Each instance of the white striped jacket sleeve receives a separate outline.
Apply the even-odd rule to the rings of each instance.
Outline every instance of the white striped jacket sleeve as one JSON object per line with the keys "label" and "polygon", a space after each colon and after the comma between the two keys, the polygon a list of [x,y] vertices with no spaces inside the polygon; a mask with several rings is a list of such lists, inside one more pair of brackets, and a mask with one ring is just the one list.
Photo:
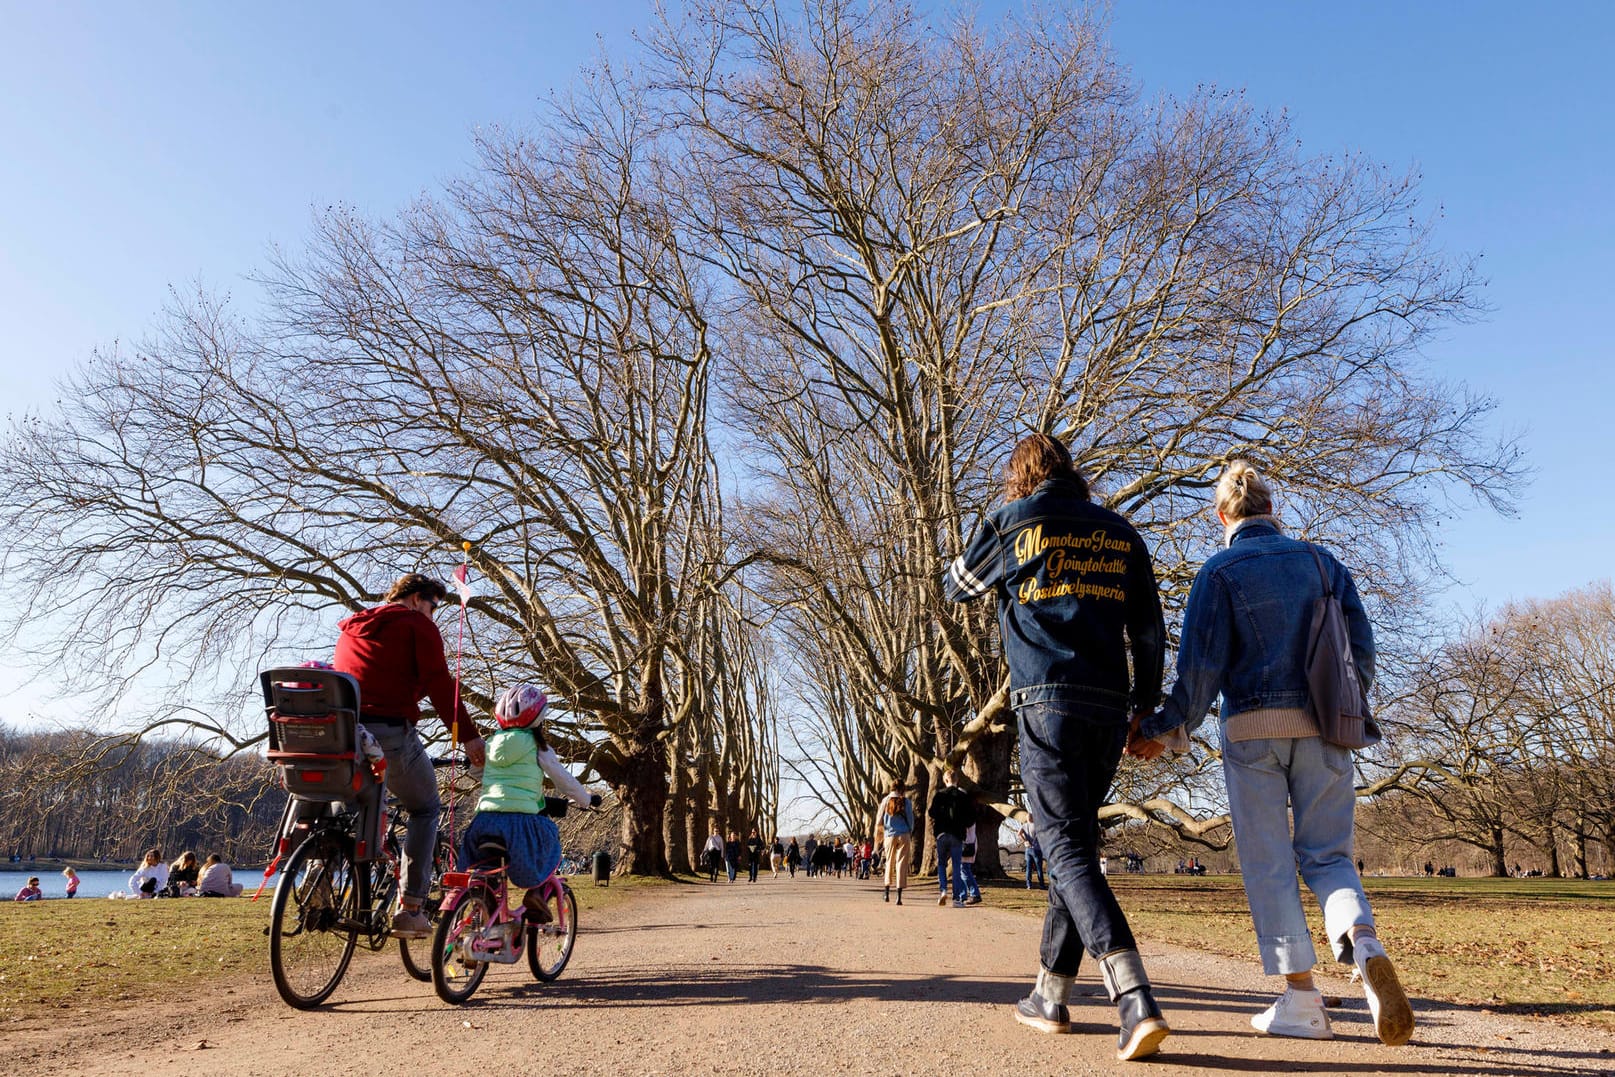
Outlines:
{"label": "white striped jacket sleeve", "polygon": [[974,600],[988,594],[1003,578],[1002,539],[990,519],[984,519],[975,536],[963,554],[953,560],[944,576],[943,583],[945,597],[950,601],[963,602]]}

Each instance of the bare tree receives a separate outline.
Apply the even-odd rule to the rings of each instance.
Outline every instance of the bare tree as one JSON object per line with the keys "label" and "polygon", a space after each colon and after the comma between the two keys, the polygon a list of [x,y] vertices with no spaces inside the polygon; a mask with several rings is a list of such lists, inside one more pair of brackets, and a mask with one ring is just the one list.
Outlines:
{"label": "bare tree", "polygon": [[[707,533],[718,497],[708,433],[709,299],[681,233],[660,203],[666,165],[634,88],[602,75],[532,138],[497,135],[481,143],[482,167],[440,203],[423,203],[396,220],[371,224],[343,211],[327,215],[306,257],[282,260],[268,282],[273,315],[264,329],[240,325],[207,298],[175,308],[160,336],[134,357],[107,357],[78,376],[59,416],[15,428],[0,460],[11,517],[36,537],[8,548],[4,567],[29,583],[12,640],[29,621],[59,628],[48,656],[124,677],[179,655],[185,674],[253,664],[274,650],[330,632],[331,610],[363,607],[398,569],[443,566],[465,542],[486,590],[471,605],[469,697],[484,706],[501,682],[536,678],[560,696],[558,736],[622,794],[626,870],[664,871],[669,732],[692,717],[702,676],[687,646],[716,598],[710,564],[723,540]],[[181,700],[145,725],[180,722],[240,749],[261,739],[256,723],[185,714]]]}
{"label": "bare tree", "polygon": [[[762,453],[762,545],[771,591],[802,612],[793,631],[829,640],[833,678],[862,677],[850,729],[884,723],[882,736],[911,754],[897,769],[961,762],[983,800],[1002,804],[1010,790],[1013,734],[990,616],[943,606],[936,578],[995,496],[992,469],[1021,432],[1049,430],[1068,440],[1104,499],[1154,537],[1162,587],[1175,609],[1214,538],[1203,500],[1220,467],[1234,455],[1259,455],[1282,489],[1290,525],[1350,552],[1383,628],[1392,629],[1433,567],[1426,531],[1444,496],[1462,490],[1504,509],[1521,474],[1515,445],[1488,442],[1482,424],[1491,404],[1423,374],[1417,356],[1428,335],[1474,309],[1473,270],[1440,255],[1420,214],[1415,184],[1362,159],[1306,159],[1282,118],[1254,114],[1235,97],[1206,91],[1183,101],[1142,104],[1087,14],[1009,20],[987,31],[967,19],[928,24],[906,9],[827,1],[795,12],[758,0],[696,7],[653,46],[689,148],[712,258],[749,302],[725,326],[725,385]],[[1181,795],[1164,812],[1190,817]],[[863,796],[858,777],[841,799]]]}

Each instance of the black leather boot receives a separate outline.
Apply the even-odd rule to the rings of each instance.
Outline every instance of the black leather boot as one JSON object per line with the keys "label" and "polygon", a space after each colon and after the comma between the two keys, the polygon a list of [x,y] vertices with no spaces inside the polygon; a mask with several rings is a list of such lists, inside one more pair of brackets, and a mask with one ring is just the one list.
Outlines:
{"label": "black leather boot", "polygon": [[1018,1002],[1013,1013],[1016,1020],[1040,1031],[1048,1033],[1068,1033],[1071,1028],[1067,1002],[1074,976],[1061,976],[1041,969],[1032,993]]}
{"label": "black leather boot", "polygon": [[1121,1060],[1134,1060],[1154,1054],[1170,1031],[1148,987],[1140,987],[1120,995],[1117,1000],[1120,1024],[1117,1058]]}
{"label": "black leather boot", "polygon": [[890,886],[883,888],[883,902],[890,902]]}

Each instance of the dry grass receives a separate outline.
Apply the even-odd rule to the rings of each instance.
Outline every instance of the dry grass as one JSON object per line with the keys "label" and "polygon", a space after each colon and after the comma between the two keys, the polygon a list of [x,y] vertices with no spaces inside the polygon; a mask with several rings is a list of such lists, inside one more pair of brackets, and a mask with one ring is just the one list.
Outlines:
{"label": "dry grass", "polygon": [[[194,995],[202,985],[251,977],[268,978],[266,930],[272,893],[267,891],[259,901],[191,899],[128,901],[85,899],[0,904],[0,1030],[17,1023],[67,1019],[67,1014],[180,994]],[[591,915],[661,885],[661,880],[614,880],[608,888],[598,888],[582,877],[571,880],[580,908],[580,929],[586,935]],[[405,976],[394,944],[369,959],[390,961]]]}
{"label": "dry grass", "polygon": [[[1369,879],[1365,880],[1380,932],[1411,994],[1495,1011],[1589,1021],[1605,1028],[1615,1028],[1615,883],[1541,879]],[[1256,943],[1239,877],[1118,876],[1111,879],[1136,933],[1144,938],[1160,939],[1257,962]],[[1045,893],[1004,885],[991,890],[989,901],[1041,916]],[[1309,895],[1305,902],[1320,956],[1329,952],[1321,930],[1321,918]]]}

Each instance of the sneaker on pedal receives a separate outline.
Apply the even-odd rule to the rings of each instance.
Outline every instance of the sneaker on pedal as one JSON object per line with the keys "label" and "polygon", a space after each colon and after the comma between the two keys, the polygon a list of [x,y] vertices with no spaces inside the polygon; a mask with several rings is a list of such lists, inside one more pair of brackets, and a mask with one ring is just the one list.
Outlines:
{"label": "sneaker on pedal", "polygon": [[1314,1039],[1332,1039],[1333,1035],[1330,1019],[1325,1009],[1321,993],[1317,990],[1305,990],[1289,987],[1271,1006],[1250,1019],[1251,1025],[1260,1032],[1275,1036]]}
{"label": "sneaker on pedal", "polygon": [[530,923],[542,925],[550,922],[553,918],[547,904],[536,891],[530,891],[524,896],[522,904],[526,921]]}
{"label": "sneaker on pedal", "polygon": [[391,927],[391,937],[407,939],[423,939],[431,934],[431,923],[422,911],[401,908],[392,918]]}

